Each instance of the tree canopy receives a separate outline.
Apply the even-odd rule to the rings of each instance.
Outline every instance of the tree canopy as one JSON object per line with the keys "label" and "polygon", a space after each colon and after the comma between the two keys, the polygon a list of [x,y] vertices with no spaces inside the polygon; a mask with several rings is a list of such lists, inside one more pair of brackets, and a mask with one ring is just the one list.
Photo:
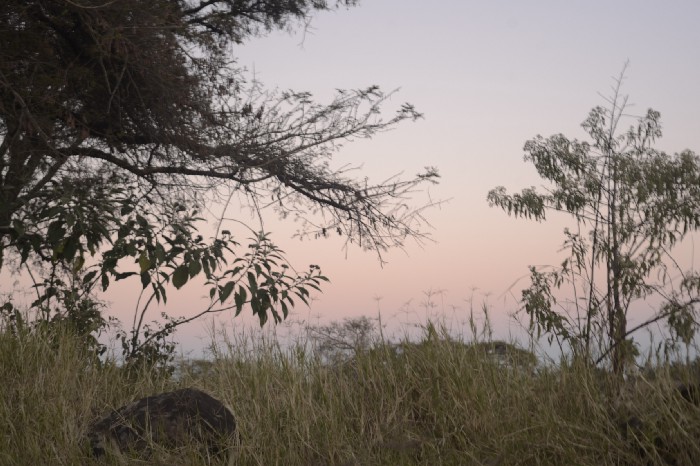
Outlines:
{"label": "tree canopy", "polygon": [[[205,197],[238,193],[253,206],[272,205],[281,216],[292,215],[304,220],[305,233],[324,236],[333,231],[347,240],[379,252],[423,235],[421,210],[410,207],[406,201],[418,184],[436,181],[437,173],[432,167],[407,180],[396,178],[374,184],[345,168],[333,168],[329,159],[343,142],[376,134],[404,120],[415,120],[421,116],[410,104],[403,104],[391,117],[383,117],[382,106],[389,95],[374,86],[356,90],[339,90],[330,103],[317,104],[308,92],[267,90],[236,64],[235,51],[244,41],[275,29],[305,27],[314,12],[357,5],[355,0],[122,0],[8,0],[0,13],[0,265],[7,253],[17,253],[21,263],[61,265],[72,274],[83,274],[84,283],[100,282],[105,289],[112,279],[122,279],[134,272],[120,271],[121,259],[132,257],[145,288],[151,285],[158,300],[165,295],[163,280],[179,286],[201,271],[211,280],[227,249],[237,245],[224,229],[212,243],[202,242],[193,226]],[[248,276],[248,294],[232,293],[249,270],[232,268],[231,281],[211,289],[222,298],[235,295],[237,304],[254,301],[259,284]],[[84,270],[85,258],[101,254],[98,268],[90,272]],[[251,273],[259,279],[270,263],[260,257]],[[258,304],[264,308],[274,302],[273,293]],[[269,243],[265,236],[253,239],[258,248]],[[56,287],[47,283],[45,289],[56,293]]]}
{"label": "tree canopy", "polygon": [[[620,94],[624,71],[617,80],[613,95],[607,99],[609,106],[593,108],[582,125],[592,142],[576,140],[557,133],[547,138],[538,136],[524,144],[525,160],[533,163],[539,174],[547,183],[543,190],[525,188],[519,193],[509,194],[504,187],[497,187],[488,194],[488,202],[515,216],[544,220],[548,211],[569,213],[575,221],[575,227],[566,229],[564,247],[569,253],[560,266],[546,269],[531,267],[531,286],[522,291],[522,301],[533,331],[548,333],[550,337],[570,344],[574,352],[596,362],[610,360],[614,372],[621,373],[637,353],[633,332],[657,322],[666,322],[671,333],[668,343],[673,346],[680,342],[690,344],[698,328],[700,293],[700,274],[693,270],[683,271],[671,255],[671,248],[689,233],[700,229],[700,157],[689,149],[672,155],[654,148],[654,143],[662,135],[659,112],[650,109],[626,130],[620,129],[627,107],[627,97]],[[633,303],[652,298],[660,303],[653,315],[639,325],[629,326]],[[571,294],[562,302],[556,291],[566,285],[571,285]]]}

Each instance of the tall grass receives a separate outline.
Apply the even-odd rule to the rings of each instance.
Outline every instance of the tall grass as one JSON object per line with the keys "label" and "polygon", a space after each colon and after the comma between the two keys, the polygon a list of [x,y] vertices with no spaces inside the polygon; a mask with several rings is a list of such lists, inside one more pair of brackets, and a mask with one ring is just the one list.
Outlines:
{"label": "tall grass", "polygon": [[136,398],[187,386],[201,388],[226,403],[236,415],[241,443],[231,446],[231,463],[245,465],[404,465],[416,464],[477,465],[576,465],[697,464],[700,459],[700,408],[682,398],[674,388],[676,381],[668,370],[658,369],[653,376],[639,377],[635,382],[617,383],[600,371],[567,361],[552,367],[533,367],[524,361],[498,362],[480,345],[455,342],[439,332],[428,334],[423,342],[398,347],[381,341],[341,365],[324,364],[301,343],[286,350],[273,342],[241,335],[214,346],[211,362],[195,364],[183,361],[176,378],[148,372],[128,373],[110,362],[97,365],[72,334],[59,331],[50,336],[0,333],[0,465],[166,464],[217,464],[192,452],[143,460],[117,456],[98,461],[90,458],[84,435],[91,421]]}

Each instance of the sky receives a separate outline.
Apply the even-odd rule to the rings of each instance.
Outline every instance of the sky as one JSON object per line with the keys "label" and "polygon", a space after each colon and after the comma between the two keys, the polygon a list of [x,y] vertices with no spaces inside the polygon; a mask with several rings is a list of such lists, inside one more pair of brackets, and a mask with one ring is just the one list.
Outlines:
{"label": "sky", "polygon": [[[485,299],[489,306],[497,337],[518,332],[508,315],[519,308],[515,298],[526,285],[527,265],[559,264],[563,228],[572,222],[558,216],[543,224],[510,217],[503,211],[488,206],[486,194],[500,184],[512,191],[541,184],[534,169],[523,161],[523,143],[539,134],[586,138],[580,125],[592,107],[603,104],[624,64],[629,61],[622,91],[630,96],[630,112],[642,115],[649,106],[661,112],[664,135],[656,147],[672,154],[688,148],[700,152],[700,27],[700,3],[693,1],[471,1],[364,0],[358,7],[315,15],[307,32],[277,32],[248,41],[234,50],[238,63],[269,88],[310,91],[319,102],[328,102],[337,88],[356,89],[376,84],[386,91],[398,89],[386,105],[387,116],[404,102],[412,102],[425,119],[403,123],[391,131],[345,145],[337,155],[337,162],[361,166],[360,174],[378,182],[401,171],[409,178],[427,166],[437,166],[442,176],[440,184],[415,198],[415,206],[432,199],[448,201],[427,213],[432,241],[388,252],[383,268],[375,255],[356,248],[344,251],[340,239],[301,241],[291,238],[297,225],[278,221],[271,212],[264,225],[295,267],[318,264],[331,281],[309,308],[297,307],[293,319],[317,324],[381,312],[383,321],[392,326],[419,321],[426,316],[426,298],[433,292],[431,313],[442,313],[462,324],[467,318],[470,298],[478,310]],[[172,294],[167,307],[152,311],[184,316],[204,306],[205,289],[186,287]],[[118,317],[130,323],[138,285],[114,287],[107,297]],[[185,350],[195,350],[205,344],[210,320],[182,328],[177,335]],[[683,259],[693,264],[694,253],[685,252]],[[233,326],[255,321],[238,317]],[[221,321],[231,323],[231,316],[221,315]]]}

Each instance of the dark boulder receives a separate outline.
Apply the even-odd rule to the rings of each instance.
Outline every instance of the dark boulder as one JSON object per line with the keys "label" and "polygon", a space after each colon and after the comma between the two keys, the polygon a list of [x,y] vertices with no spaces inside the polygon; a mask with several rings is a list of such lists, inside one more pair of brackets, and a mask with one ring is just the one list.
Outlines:
{"label": "dark boulder", "polygon": [[91,449],[94,456],[102,456],[109,450],[114,452],[136,454],[148,457],[154,444],[167,450],[194,444],[205,449],[204,454],[220,457],[225,455],[227,449],[235,440],[236,423],[233,414],[218,400],[198,389],[188,388],[159,394],[136,400],[92,424],[88,434]]}

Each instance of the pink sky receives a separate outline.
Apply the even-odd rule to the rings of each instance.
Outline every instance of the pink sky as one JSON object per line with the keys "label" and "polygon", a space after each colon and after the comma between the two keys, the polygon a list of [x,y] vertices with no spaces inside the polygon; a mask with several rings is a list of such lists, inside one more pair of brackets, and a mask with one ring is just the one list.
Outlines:
{"label": "pink sky", "polygon": [[[265,226],[299,269],[317,263],[332,281],[309,309],[298,307],[296,318],[322,317],[325,322],[351,316],[376,315],[378,295],[385,320],[401,320],[401,306],[412,299],[412,308],[419,312],[424,290],[443,290],[445,308],[464,314],[473,288],[478,288],[477,301],[486,293],[495,315],[498,334],[508,335],[507,314],[518,306],[506,292],[511,284],[527,274],[528,264],[558,264],[564,218],[542,224],[514,219],[486,204],[486,193],[499,184],[513,190],[540,184],[533,168],[522,161],[524,141],[538,134],[546,136],[560,132],[570,136],[585,137],[579,125],[593,106],[605,104],[598,92],[605,94],[627,59],[630,63],[624,88],[634,106],[631,111],[642,115],[649,106],[661,111],[665,134],[656,147],[671,153],[689,148],[700,152],[700,63],[697,52],[700,48],[700,3],[693,1],[656,2],[640,0],[571,2],[554,1],[431,2],[408,0],[372,0],[350,10],[318,15],[306,34],[275,33],[235,48],[239,61],[267,86],[311,91],[319,101],[327,101],[336,88],[359,88],[376,83],[386,90],[402,88],[385,109],[390,113],[404,101],[412,102],[426,117],[369,140],[347,144],[338,155],[341,161],[363,166],[362,173],[377,181],[403,170],[409,177],[428,165],[438,166],[443,182],[429,190],[432,199],[451,199],[449,203],[427,213],[435,242],[387,253],[388,264],[381,268],[375,255],[351,248],[346,256],[338,240],[300,241],[289,239],[296,226],[277,221],[271,211]],[[182,316],[202,307],[204,290],[190,286],[177,293],[173,290],[166,312]],[[115,314],[127,324],[139,285],[137,281],[114,289],[106,297],[115,304]],[[194,349],[205,332],[203,324],[192,324],[178,334],[186,349]],[[513,293],[518,297],[523,286],[514,286]]]}

